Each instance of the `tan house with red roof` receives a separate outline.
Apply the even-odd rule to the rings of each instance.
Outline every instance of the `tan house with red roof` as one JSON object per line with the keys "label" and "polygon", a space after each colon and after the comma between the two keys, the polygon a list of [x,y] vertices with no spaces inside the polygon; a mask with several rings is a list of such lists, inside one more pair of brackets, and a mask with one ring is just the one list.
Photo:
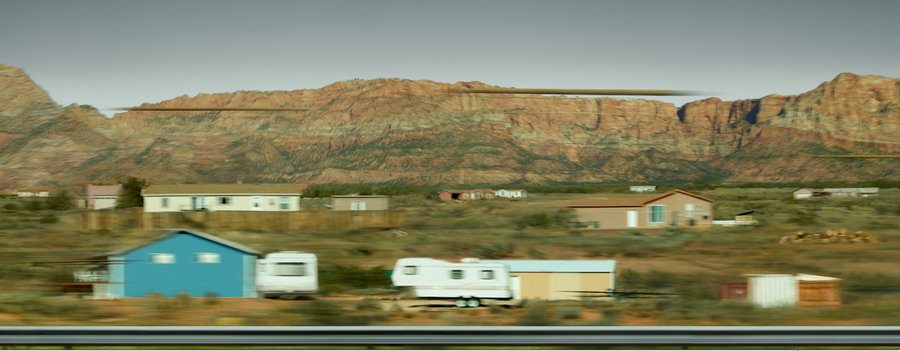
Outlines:
{"label": "tan house with red roof", "polygon": [[576,218],[576,222],[591,229],[638,229],[657,228],[671,226],[711,226],[713,218],[713,200],[680,190],[675,190],[653,197],[616,197],[602,198],[583,203],[563,206],[574,211]]}

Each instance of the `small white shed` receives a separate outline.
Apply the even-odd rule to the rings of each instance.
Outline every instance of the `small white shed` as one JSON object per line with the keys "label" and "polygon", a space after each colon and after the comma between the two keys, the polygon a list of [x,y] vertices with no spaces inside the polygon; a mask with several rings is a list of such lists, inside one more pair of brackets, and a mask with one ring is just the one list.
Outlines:
{"label": "small white shed", "polygon": [[789,307],[796,306],[798,297],[798,288],[796,278],[790,274],[747,274],[748,280],[748,298],[751,303],[758,307],[765,308],[770,308]]}

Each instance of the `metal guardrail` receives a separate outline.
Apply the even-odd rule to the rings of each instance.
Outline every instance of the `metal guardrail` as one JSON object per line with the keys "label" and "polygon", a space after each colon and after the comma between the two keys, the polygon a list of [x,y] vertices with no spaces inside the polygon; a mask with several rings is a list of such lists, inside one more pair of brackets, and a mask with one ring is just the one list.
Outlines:
{"label": "metal guardrail", "polygon": [[291,346],[684,346],[900,346],[900,327],[0,327],[0,346]]}

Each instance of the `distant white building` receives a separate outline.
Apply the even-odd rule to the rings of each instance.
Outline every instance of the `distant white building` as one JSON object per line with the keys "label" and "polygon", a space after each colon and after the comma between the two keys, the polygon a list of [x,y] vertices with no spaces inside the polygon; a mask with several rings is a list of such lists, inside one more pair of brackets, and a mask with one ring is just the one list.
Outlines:
{"label": "distant white building", "polygon": [[880,188],[826,188],[822,191],[828,194],[828,196],[835,197],[862,197],[877,196]]}
{"label": "distant white building", "polygon": [[17,196],[21,198],[26,197],[49,197],[49,190],[45,189],[30,189],[28,190],[18,190],[17,192]]}
{"label": "distant white building", "polygon": [[799,189],[793,192],[793,198],[796,199],[808,199],[812,197],[815,193],[812,189],[804,188],[803,189]]}
{"label": "distant white building", "polygon": [[635,192],[643,193],[646,192],[653,192],[657,190],[657,186],[630,186],[630,191]]}
{"label": "distant white building", "polygon": [[523,198],[527,197],[527,193],[524,189],[508,190],[502,189],[493,191],[495,196],[495,197],[512,198]]}

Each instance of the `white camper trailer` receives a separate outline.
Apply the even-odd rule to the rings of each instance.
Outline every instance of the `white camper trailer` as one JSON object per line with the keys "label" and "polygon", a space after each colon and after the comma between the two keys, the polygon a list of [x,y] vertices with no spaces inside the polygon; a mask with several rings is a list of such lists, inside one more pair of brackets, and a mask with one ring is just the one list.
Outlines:
{"label": "white camper trailer", "polygon": [[391,276],[392,283],[398,287],[411,287],[417,297],[425,299],[434,299],[455,300],[457,307],[478,307],[483,299],[510,300],[515,295],[511,287],[508,267],[504,264],[496,263],[482,263],[476,258],[463,259],[461,263],[455,263],[429,258],[405,258],[398,260]]}
{"label": "white camper trailer", "polygon": [[268,254],[262,259],[257,261],[257,272],[256,287],[260,297],[296,298],[301,295],[311,295],[317,293],[318,289],[317,271],[317,257],[313,254],[294,251],[285,251]]}

